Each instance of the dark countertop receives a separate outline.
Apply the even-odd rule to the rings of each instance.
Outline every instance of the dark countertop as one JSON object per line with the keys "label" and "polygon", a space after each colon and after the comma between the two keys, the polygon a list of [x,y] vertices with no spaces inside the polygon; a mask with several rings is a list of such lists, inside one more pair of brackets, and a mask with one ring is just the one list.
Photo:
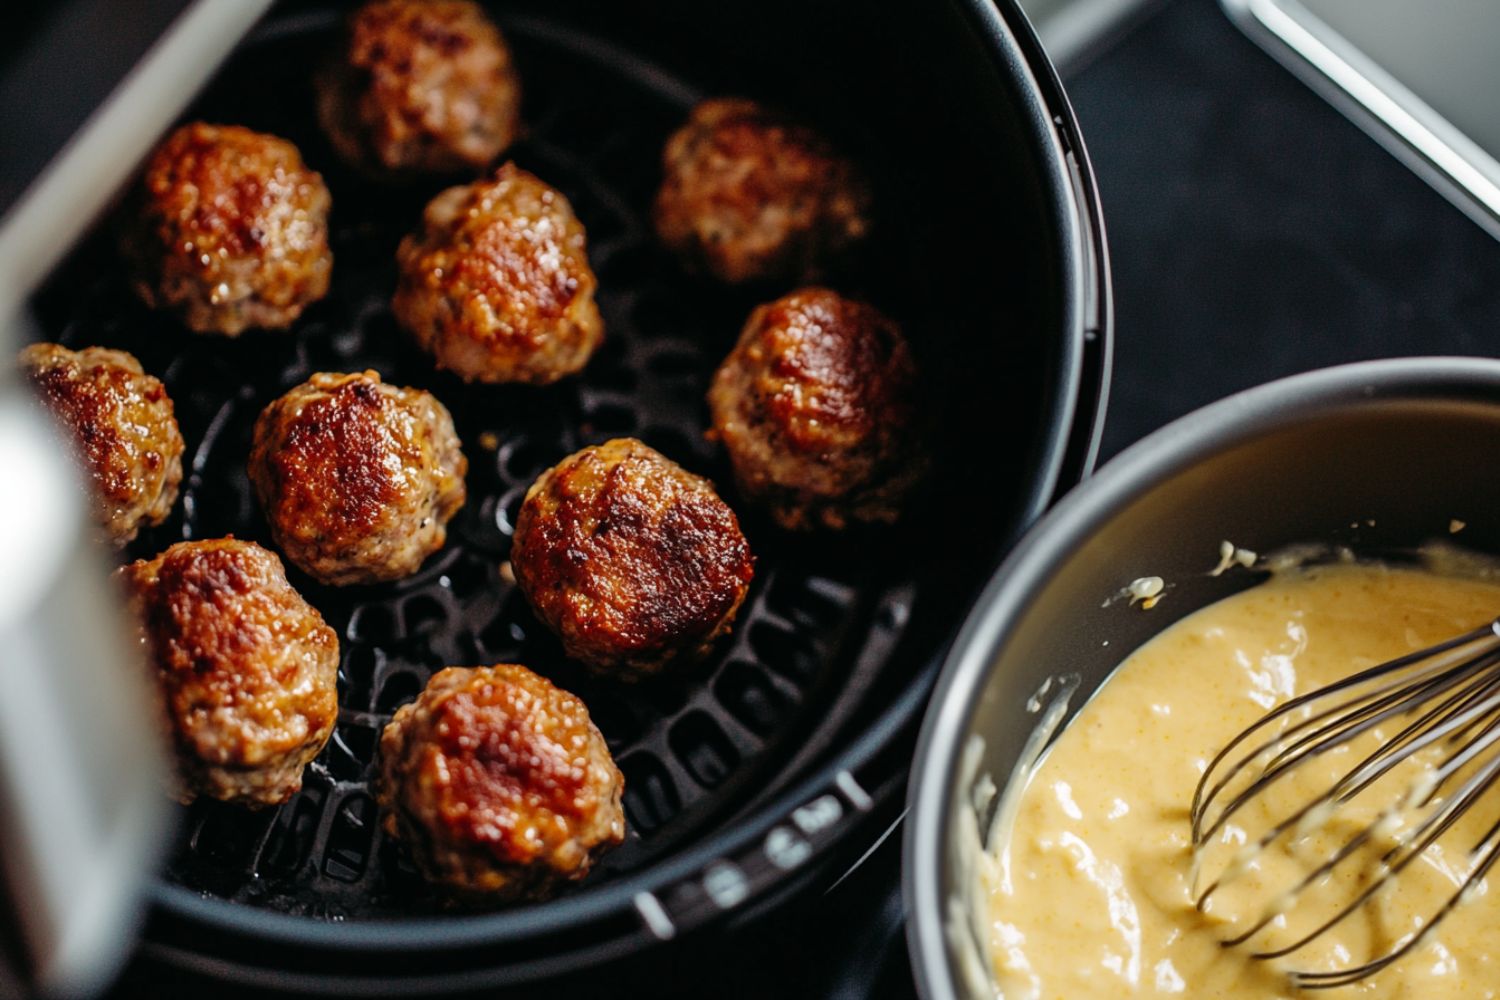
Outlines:
{"label": "dark countertop", "polygon": [[1239,32],[1213,0],[1172,0],[1067,82],[1097,176],[1108,232],[1117,311],[1116,366],[1104,444],[1106,457],[1175,417],[1235,391],[1299,371],[1360,359],[1419,354],[1500,354],[1500,245]]}

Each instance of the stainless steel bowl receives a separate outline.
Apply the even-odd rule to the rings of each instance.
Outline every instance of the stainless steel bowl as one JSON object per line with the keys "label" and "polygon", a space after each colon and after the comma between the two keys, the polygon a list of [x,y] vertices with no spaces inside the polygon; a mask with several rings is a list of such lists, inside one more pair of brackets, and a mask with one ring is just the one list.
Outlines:
{"label": "stainless steel bowl", "polygon": [[[1130,448],[1071,494],[1029,533],[992,581],[956,641],[927,714],[910,785],[905,867],[909,943],[921,993],[930,1000],[995,996],[988,959],[973,929],[978,889],[970,864],[1001,797],[986,792],[1005,785],[1036,744],[1038,724],[1065,724],[1127,654],[1173,622],[1261,579],[1251,572],[1210,576],[1224,539],[1262,553],[1309,540],[1374,552],[1407,550],[1436,538],[1450,538],[1469,549],[1500,553],[1500,362],[1441,358],[1364,362],[1301,375],[1241,393],[1181,419]],[[1149,614],[1106,599],[1142,576],[1161,576],[1171,588]],[[1065,691],[1066,707],[1047,717]]]}

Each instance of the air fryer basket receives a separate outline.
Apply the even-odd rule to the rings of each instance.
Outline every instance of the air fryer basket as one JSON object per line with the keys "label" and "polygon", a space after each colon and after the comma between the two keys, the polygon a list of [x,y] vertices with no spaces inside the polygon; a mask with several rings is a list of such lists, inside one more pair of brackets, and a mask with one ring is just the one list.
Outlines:
{"label": "air fryer basket", "polygon": [[[253,333],[236,340],[194,336],[136,303],[125,285],[107,224],[71,256],[36,299],[43,334],[68,344],[125,347],[168,384],[188,445],[189,473],[176,514],[131,547],[130,556],[152,555],[175,540],[231,534],[271,544],[243,471],[251,426],[262,406],[315,371],[377,369],[386,380],[429,388],[452,409],[470,462],[468,504],[451,526],[449,544],[409,580],[375,587],[325,588],[291,570],[295,584],[341,634],[340,724],[293,803],[261,814],[209,802],[183,810],[180,840],[157,894],[147,953],[218,975],[315,988],[433,989],[530,978],[658,941],[767,897],[817,869],[902,782],[905,743],[894,741],[926,695],[937,657],[980,583],[1018,532],[1092,462],[1107,373],[1108,300],[1101,229],[1064,100],[1024,28],[1020,44],[984,3],[864,5],[833,0],[809,4],[677,5],[509,4],[496,11],[524,75],[526,136],[508,155],[564,191],[587,227],[608,337],[582,376],[548,388],[468,386],[439,371],[399,333],[388,310],[397,244],[441,182],[382,190],[339,166],[314,123],[310,71],[329,49],[341,11],[293,3],[271,16],[227,64],[188,117],[239,123],[292,138],[333,189],[334,288],[287,333]],[[905,321],[940,413],[939,476],[903,527],[816,539],[786,537],[735,496],[726,464],[704,437],[706,383],[753,305],[786,289],[726,290],[684,275],[651,240],[649,209],[664,139],[701,95],[744,92],[792,108],[830,132],[873,170],[884,211],[871,259],[836,283]],[[625,774],[629,839],[583,884],[559,900],[486,914],[446,913],[379,828],[370,786],[379,727],[443,665],[525,662],[583,698]],[[634,435],[711,479],[740,512],[758,561],[756,581],[731,637],[704,668],[683,679],[626,688],[588,677],[533,618],[504,567],[517,505],[537,473],[581,445]]]}

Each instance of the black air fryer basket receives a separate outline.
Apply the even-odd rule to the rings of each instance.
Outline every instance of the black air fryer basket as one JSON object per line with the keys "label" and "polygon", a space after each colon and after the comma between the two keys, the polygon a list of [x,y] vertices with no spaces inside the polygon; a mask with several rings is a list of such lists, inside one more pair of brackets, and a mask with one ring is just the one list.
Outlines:
{"label": "black air fryer basket", "polygon": [[[389,310],[395,245],[442,183],[382,190],[339,166],[313,120],[312,69],[329,49],[343,9],[287,3],[244,42],[188,114],[291,138],[333,190],[333,290],[287,333],[252,333],[236,340],[191,335],[137,303],[124,283],[107,222],[58,269],[35,301],[43,335],[75,347],[98,344],[131,350],[169,386],[188,445],[189,472],[176,515],[131,548],[148,556],[176,540],[232,534],[271,545],[243,472],[252,423],[262,406],[314,372],[376,369],[386,380],[430,389],[452,409],[470,462],[469,499],[443,548],[414,578],[378,587],[325,588],[291,570],[293,582],[341,634],[340,724],[294,802],[264,813],[204,802],[183,811],[178,844],[156,892],[143,952],[147,958],[242,982],[316,990],[422,993],[536,979],[619,956],[764,907],[812,880],[827,885],[892,816],[910,756],[910,736],[946,644],[1012,539],[1091,466],[1108,378],[1109,302],[1103,233],[1086,158],[1061,87],[1014,3],[977,0],[565,3],[495,5],[523,77],[525,137],[508,155],[563,191],[587,227],[607,337],[583,375],[548,388],[469,386],[434,368],[397,330]],[[728,290],[686,275],[653,243],[648,216],[665,138],[701,96],[742,93],[791,110],[833,136],[874,174],[880,210],[872,255],[837,287],[874,302],[904,322],[932,393],[937,476],[903,526],[816,538],[786,536],[736,496],[725,460],[704,437],[706,383],[754,304],[788,289]],[[370,784],[379,729],[442,666],[523,662],[583,698],[625,774],[629,839],[582,884],[553,901],[481,913],[446,912],[379,828]],[[741,516],[757,560],[756,581],[731,637],[705,666],[681,679],[624,687],[588,677],[533,618],[505,569],[516,508],[535,475],[579,446],[632,434],[716,483]]]}

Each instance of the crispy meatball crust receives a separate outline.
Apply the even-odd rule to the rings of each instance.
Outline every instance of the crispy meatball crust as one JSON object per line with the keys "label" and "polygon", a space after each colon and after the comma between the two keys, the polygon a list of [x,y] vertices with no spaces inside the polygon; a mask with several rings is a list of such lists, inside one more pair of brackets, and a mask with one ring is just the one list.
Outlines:
{"label": "crispy meatball crust", "polygon": [[396,318],[438,362],[467,381],[545,384],[581,370],[603,338],[603,322],[594,298],[597,281],[587,259],[585,231],[564,196],[533,175],[508,163],[489,178],[443,191],[426,207],[421,231],[403,239],[398,251],[399,283],[392,305]]}
{"label": "crispy meatball crust", "polygon": [[181,799],[188,802],[198,794],[255,807],[287,802],[301,787],[303,769],[329,740],[337,717],[337,635],[288,583],[278,556],[254,544],[226,538],[176,543],[154,559],[138,561],[119,570],[155,673],[176,751]]}
{"label": "crispy meatball crust", "polygon": [[519,130],[520,84],[508,49],[500,33],[478,4],[461,0],[377,0],[361,7],[351,18],[343,48],[318,78],[318,116],[336,151],[351,165],[378,176],[483,169],[514,141]]}
{"label": "crispy meatball crust", "polygon": [[464,504],[467,465],[448,410],[428,392],[384,384],[375,371],[356,374],[318,373],[266,407],[255,424],[248,472],[277,544],[294,564],[322,583],[340,585],[398,579],[414,573],[446,541],[446,524]]}
{"label": "crispy meatball crust", "polygon": [[582,702],[523,666],[504,664],[473,669],[450,667],[436,674],[416,701],[401,708],[382,734],[378,791],[386,832],[405,843],[418,870],[451,895],[470,902],[545,898],[567,882],[583,878],[599,855],[623,841],[626,824],[621,804],[624,779]]}
{"label": "crispy meatball crust", "polygon": [[714,99],[699,103],[684,126],[670,137],[663,154],[663,180],[655,201],[654,220],[658,237],[691,269],[704,271],[727,283],[769,280],[813,280],[864,238],[869,228],[870,188],[858,169],[815,132],[779,116],[747,99]]}
{"label": "crispy meatball crust", "polygon": [[925,473],[927,459],[922,440],[918,376],[906,341],[897,325],[874,308],[822,288],[805,288],[754,310],[735,348],[716,372],[708,396],[714,432],[729,453],[739,493],[767,508],[778,524],[787,529],[843,528],[852,522],[889,523],[898,519],[904,500]]}
{"label": "crispy meatball crust", "polygon": [[543,474],[530,488],[517,517],[511,559],[517,581],[536,615],[561,638],[566,653],[597,671],[632,680],[657,673],[676,663],[699,660],[729,628],[753,578],[753,558],[733,511],[718,497],[709,481],[689,473],[638,440],[618,439],[577,452]]}
{"label": "crispy meatball crust", "polygon": [[221,126],[196,122],[180,127],[153,153],[131,197],[121,244],[137,292],[150,307],[171,311],[195,332],[237,335],[248,328],[282,328],[291,324],[309,304],[323,297],[329,286],[332,259],[326,232],[330,195],[320,175],[306,167],[296,147],[282,139],[237,126]]}
{"label": "crispy meatball crust", "polygon": [[46,406],[73,436],[83,464],[93,484],[96,517],[108,539],[121,546],[134,539],[141,528],[161,524],[175,504],[181,480],[184,443],[175,418],[173,404],[160,381],[144,372],[138,360],[128,352],[92,347],[75,352],[56,344],[38,343],[21,350],[19,361],[22,373],[35,389]]}

